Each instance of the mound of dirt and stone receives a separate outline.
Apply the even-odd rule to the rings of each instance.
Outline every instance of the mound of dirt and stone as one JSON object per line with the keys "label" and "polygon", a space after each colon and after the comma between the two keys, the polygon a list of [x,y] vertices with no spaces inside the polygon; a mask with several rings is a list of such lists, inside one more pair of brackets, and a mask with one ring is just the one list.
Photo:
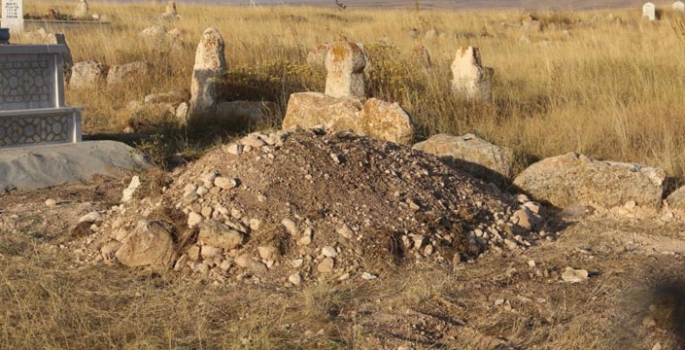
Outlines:
{"label": "mound of dirt and stone", "polygon": [[539,206],[524,199],[520,202],[493,186],[447,166],[434,156],[400,145],[349,133],[330,133],[317,129],[309,131],[280,131],[272,134],[254,133],[235,143],[216,148],[197,161],[172,174],[173,181],[159,197],[148,195],[111,208],[102,218],[84,218],[80,224],[89,236],[85,241],[93,259],[110,263],[118,262],[128,266],[150,266],[205,275],[219,281],[235,278],[255,277],[261,279],[286,280],[295,285],[323,276],[338,279],[359,278],[372,279],[396,268],[422,263],[451,264],[474,259],[487,250],[516,250],[525,248],[544,236]]}

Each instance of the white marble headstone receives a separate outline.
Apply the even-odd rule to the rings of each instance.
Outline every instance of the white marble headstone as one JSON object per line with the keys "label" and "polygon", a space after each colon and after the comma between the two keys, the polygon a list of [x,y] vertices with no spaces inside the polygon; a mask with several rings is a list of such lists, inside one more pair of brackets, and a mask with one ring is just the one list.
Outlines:
{"label": "white marble headstone", "polygon": [[643,5],[643,17],[647,17],[650,21],[654,21],[656,18],[656,11],[655,6],[652,2],[648,2]]}
{"label": "white marble headstone", "polygon": [[672,4],[672,8],[676,11],[683,12],[685,12],[685,3],[684,3],[681,1],[677,1]]}
{"label": "white marble headstone", "polygon": [[0,26],[4,28],[10,28],[10,34],[17,34],[23,32],[24,22],[23,15],[24,17],[23,8],[23,0],[2,0],[2,16]]}

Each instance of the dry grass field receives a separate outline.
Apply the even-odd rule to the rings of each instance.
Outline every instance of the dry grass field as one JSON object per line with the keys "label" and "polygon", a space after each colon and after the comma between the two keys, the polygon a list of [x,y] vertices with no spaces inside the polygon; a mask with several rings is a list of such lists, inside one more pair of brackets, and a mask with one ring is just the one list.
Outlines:
{"label": "dry grass field", "polygon": [[[310,70],[306,63],[306,55],[316,44],[333,40],[340,34],[366,45],[375,68],[367,83],[368,95],[396,102],[408,111],[420,128],[422,138],[442,132],[456,135],[473,132],[496,144],[511,147],[518,153],[521,168],[540,158],[576,151],[602,159],[635,162],[662,167],[672,176],[681,177],[685,174],[685,123],[681,122],[685,109],[681,101],[685,85],[685,61],[681,59],[685,46],[672,26],[683,16],[666,9],[662,14],[662,20],[652,23],[640,19],[640,9],[608,10],[593,12],[545,12],[536,14],[547,27],[542,33],[530,33],[530,43],[518,40],[525,34],[520,28],[504,28],[502,22],[517,25],[524,12],[458,12],[419,10],[349,10],[342,12],[327,8],[287,7],[235,7],[189,4],[179,4],[180,22],[160,22],[164,4],[130,4],[92,3],[91,12],[104,14],[112,19],[113,31],[75,31],[66,34],[75,60],[96,60],[110,66],[143,59],[154,63],[157,68],[155,75],[125,88],[68,92],[69,104],[85,106],[85,133],[119,132],[128,124],[148,125],[146,132],[164,132],[160,127],[174,125],[171,120],[137,120],[147,116],[132,116],[126,105],[133,100],[141,101],[146,94],[189,88],[195,48],[203,30],[210,25],[218,28],[226,42],[226,56],[233,84],[228,98],[269,100],[278,103],[283,113],[290,93],[300,91],[323,91],[324,73]],[[457,48],[464,45],[481,47],[484,65],[495,68],[494,105],[474,105],[449,95],[450,65]],[[182,30],[182,49],[174,51],[148,46],[137,34],[154,23]],[[70,14],[73,3],[29,2],[24,10],[29,13],[46,13],[48,7],[58,7]],[[413,56],[413,49],[421,43],[430,52],[433,68],[424,68]],[[611,13],[622,18],[623,24],[618,26],[606,17]],[[439,36],[424,40],[424,32],[434,28]],[[422,34],[416,39],[409,36],[413,27]],[[281,120],[274,120],[271,125],[277,128]]]}
{"label": "dry grass field", "polygon": [[[91,183],[0,196],[0,349],[394,349],[682,349],[685,344],[685,308],[682,265],[685,254],[683,220],[667,222],[612,216],[611,212],[549,221],[546,228],[559,234],[558,239],[512,254],[488,254],[476,261],[439,270],[427,265],[405,270],[400,268],[374,281],[329,279],[292,289],[281,284],[234,282],[215,284],[201,277],[83,263],[69,233],[70,224],[91,210],[106,210],[119,201],[124,181],[97,179]],[[367,95],[399,103],[413,117],[423,139],[437,133],[475,133],[496,144],[516,150],[518,172],[536,160],[573,151],[608,160],[636,162],[664,168],[676,181],[685,178],[685,41],[676,24],[685,16],[666,10],[655,24],[640,19],[640,9],[534,13],[546,27],[542,32],[528,34],[518,27],[523,11],[435,11],[428,9],[347,9],[286,6],[253,8],[180,3],[178,22],[161,21],[164,4],[92,2],[90,11],[110,17],[113,30],[71,31],[65,33],[75,61],[96,60],[108,66],[146,59],[155,65],[154,73],[129,86],[67,91],[68,105],[84,106],[84,133],[91,138],[120,133],[129,125],[141,134],[164,134],[164,151],[194,154],[247,130],[217,129],[204,125],[181,126],[172,116],[133,114],[126,106],[150,93],[189,89],[196,44],[205,28],[215,26],[226,40],[228,99],[262,99],[278,103],[280,114],[260,127],[279,128],[290,92],[324,91],[324,73],[308,67],[305,57],[315,45],[342,36],[364,44],[373,65],[367,80]],[[449,94],[450,64],[457,48],[465,44],[480,47],[484,65],[495,69],[492,105],[469,102]],[[178,49],[151,45],[138,37],[139,32],[156,23],[183,31]],[[579,284],[560,283],[560,274],[566,266],[588,268],[591,279]],[[69,14],[76,3],[25,1],[26,13],[44,13],[53,6]],[[433,66],[428,68],[412,54],[418,44],[429,50]],[[44,207],[46,198],[59,198],[62,203],[54,210]],[[431,39],[423,35],[432,28],[438,34]],[[421,33],[416,39],[410,35],[413,27]],[[30,38],[17,37],[13,42],[30,42]],[[620,26],[608,16],[623,18]]]}

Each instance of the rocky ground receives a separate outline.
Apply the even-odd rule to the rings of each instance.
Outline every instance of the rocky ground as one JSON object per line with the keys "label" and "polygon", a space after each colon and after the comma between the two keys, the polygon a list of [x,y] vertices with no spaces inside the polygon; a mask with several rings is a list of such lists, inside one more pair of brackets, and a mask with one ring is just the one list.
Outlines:
{"label": "rocky ground", "polygon": [[[0,334],[1,347],[26,348],[225,349],[681,349],[684,281],[681,270],[685,248],[682,213],[665,209],[642,208],[631,202],[612,208],[573,206],[564,209],[546,208],[521,196],[511,195],[443,164],[436,158],[410,148],[350,134],[317,131],[252,134],[235,143],[218,147],[199,159],[168,174],[140,173],[140,186],[129,186],[131,178],[95,178],[90,184],[61,186],[46,190],[9,192],[0,197]],[[122,203],[122,193],[128,186],[127,199]]]}

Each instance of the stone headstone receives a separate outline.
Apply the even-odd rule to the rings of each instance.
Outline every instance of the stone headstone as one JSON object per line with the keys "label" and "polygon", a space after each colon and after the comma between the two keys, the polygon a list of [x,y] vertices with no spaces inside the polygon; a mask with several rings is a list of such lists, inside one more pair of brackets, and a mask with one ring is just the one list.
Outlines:
{"label": "stone headstone", "polygon": [[214,78],[219,74],[227,70],[227,66],[224,55],[224,50],[225,44],[222,36],[217,29],[210,27],[205,30],[197,48],[196,53],[191,84],[190,117],[198,116],[209,112],[217,104],[218,94],[216,84]]}
{"label": "stone headstone", "polygon": [[643,17],[647,18],[651,21],[654,21],[656,18],[656,11],[655,6],[652,2],[648,2],[643,5]]}
{"label": "stone headstone", "polygon": [[676,11],[683,12],[685,12],[685,3],[684,3],[681,1],[677,1],[672,4],[672,8]]}
{"label": "stone headstone", "polygon": [[163,19],[172,20],[174,20],[178,18],[177,13],[176,2],[172,1],[167,2],[167,3],[165,11],[162,16]]}
{"label": "stone headstone", "polygon": [[364,83],[364,70],[367,63],[367,59],[363,49],[358,44],[350,42],[343,38],[333,43],[326,54],[325,63],[327,74],[325,94],[334,97],[352,97],[365,98]]}
{"label": "stone headstone", "polygon": [[453,77],[451,88],[453,93],[462,95],[469,99],[483,100],[487,102],[491,100],[491,83],[490,79],[492,74],[490,70],[482,66],[480,55],[478,48],[470,47],[463,47],[457,50],[456,56],[451,66]]}
{"label": "stone headstone", "polygon": [[24,29],[23,8],[23,0],[2,0],[2,20],[0,24],[1,27],[10,29],[10,33],[13,34],[22,33]]}
{"label": "stone headstone", "polygon": [[78,19],[87,18],[88,16],[88,4],[86,0],[80,0],[76,7],[74,11],[73,17]]}

